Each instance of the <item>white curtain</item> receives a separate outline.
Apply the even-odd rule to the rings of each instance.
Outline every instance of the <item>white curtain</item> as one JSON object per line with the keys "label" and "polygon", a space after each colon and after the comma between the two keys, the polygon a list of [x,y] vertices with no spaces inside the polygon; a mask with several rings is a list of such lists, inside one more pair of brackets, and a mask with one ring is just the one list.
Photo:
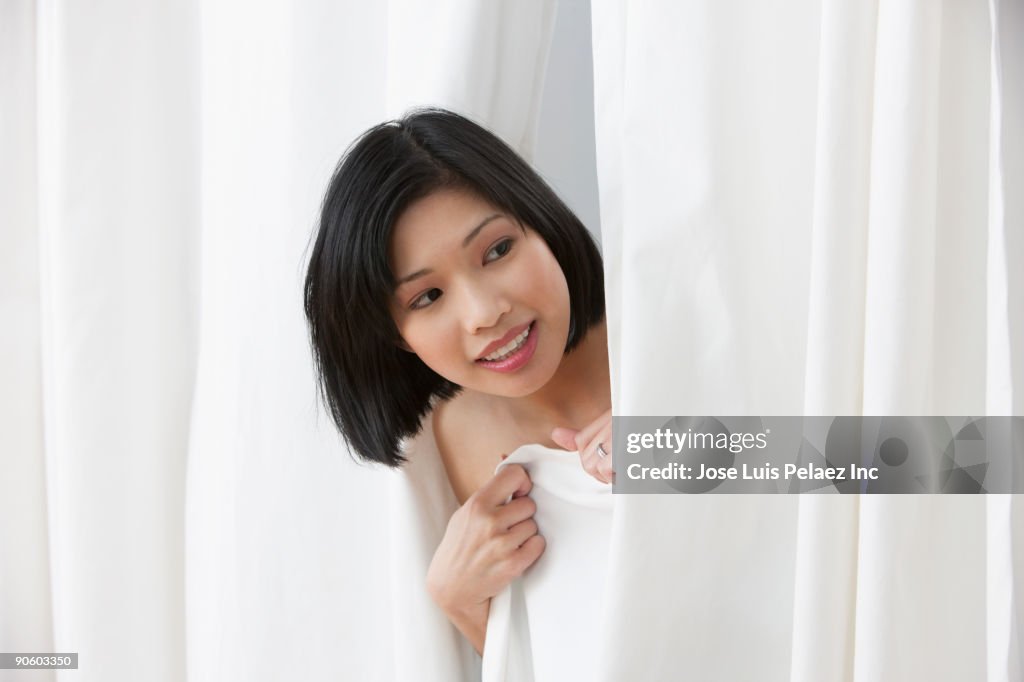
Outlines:
{"label": "white curtain", "polygon": [[[339,156],[358,133],[414,104],[444,105],[477,117],[526,153],[536,137],[555,2],[341,2],[169,2],[13,0],[0,6],[0,310],[4,325],[0,378],[0,648],[4,652],[79,652],[79,671],[32,672],[32,680],[389,680],[393,678],[386,472],[352,463],[326,414],[318,408],[300,300],[305,260],[323,189]],[[552,167],[573,169],[563,153]]]}
{"label": "white curtain", "polygon": [[182,514],[189,399],[194,378],[196,216],[198,204],[195,92],[190,88],[195,61],[178,46],[193,39],[191,14],[179,7],[116,3],[4,2],[0,22],[2,59],[0,138],[3,332],[0,527],[0,646],[7,652],[80,652],[81,672],[4,672],[5,679],[27,674],[36,679],[143,677],[181,679],[184,673]]}
{"label": "white curtain", "polygon": [[[640,415],[829,414],[1021,414],[1024,394],[1024,216],[1022,212],[1022,2],[804,0],[784,3],[632,2],[595,0],[593,10],[597,152],[610,311],[615,412]],[[608,681],[644,669],[648,679],[901,680],[1021,680],[1024,597],[1024,512],[1017,497],[630,497],[617,499],[604,647]]]}
{"label": "white curtain", "polygon": [[[79,651],[80,670],[32,674],[42,680],[391,680],[391,614],[383,473],[350,462],[315,398],[299,302],[305,252],[324,183],[341,152],[358,132],[413,103],[445,104],[479,117],[527,154],[535,140],[569,141],[536,129],[555,2],[332,2],[10,0],[0,5],[0,320],[0,651]],[[1022,414],[1022,310],[1022,10],[1020,1],[722,3],[594,0],[592,5],[597,143],[616,411],[622,414]],[[1021,679],[1023,512],[1018,499],[676,497],[618,498],[603,643],[597,647],[607,679]]]}

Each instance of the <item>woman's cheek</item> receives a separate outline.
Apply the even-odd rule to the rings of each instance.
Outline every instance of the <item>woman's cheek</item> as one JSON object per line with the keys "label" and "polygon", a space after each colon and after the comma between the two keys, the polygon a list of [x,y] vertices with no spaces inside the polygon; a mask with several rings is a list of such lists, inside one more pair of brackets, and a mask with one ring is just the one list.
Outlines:
{"label": "woman's cheek", "polygon": [[429,355],[430,359],[429,364],[441,374],[445,374],[445,365],[465,359],[463,358],[455,358],[456,353],[462,346],[456,332],[457,323],[440,316],[436,316],[425,323],[419,333],[425,353]]}
{"label": "woman's cheek", "polygon": [[546,258],[542,261],[545,267],[539,269],[530,277],[534,287],[551,306],[551,310],[560,310],[564,305],[567,313],[569,296],[568,287],[565,277],[553,255],[545,249]]}
{"label": "woman's cheek", "polygon": [[556,293],[567,292],[567,285],[561,269],[553,255],[541,239],[538,237],[532,240],[529,257],[520,260],[523,272],[519,276],[530,285],[531,293],[542,293],[546,298]]}
{"label": "woman's cheek", "polygon": [[444,347],[444,344],[438,342],[436,325],[428,318],[424,316],[411,316],[407,323],[400,328],[403,337],[414,353],[418,355],[422,361],[436,370],[435,366],[438,362],[438,350]]}

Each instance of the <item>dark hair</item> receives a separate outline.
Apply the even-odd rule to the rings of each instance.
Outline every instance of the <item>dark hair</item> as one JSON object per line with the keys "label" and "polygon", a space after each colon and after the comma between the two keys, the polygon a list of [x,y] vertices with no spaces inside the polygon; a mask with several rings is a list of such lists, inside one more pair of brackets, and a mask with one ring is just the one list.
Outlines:
{"label": "dark hair", "polygon": [[445,187],[469,190],[536,231],[544,239],[566,276],[570,297],[570,326],[566,352],[574,348],[593,325],[603,319],[605,309],[601,255],[583,224],[529,165],[495,135],[464,117],[445,110],[423,109],[374,127],[358,138],[343,156],[327,188],[305,281],[304,302],[320,392],[335,424],[354,451],[363,458],[397,468],[406,460],[400,451],[402,438],[415,435],[434,398],[447,401],[462,388],[431,370],[416,355],[400,348],[400,336],[388,306],[396,284],[388,262],[389,244],[394,224],[411,203]]}

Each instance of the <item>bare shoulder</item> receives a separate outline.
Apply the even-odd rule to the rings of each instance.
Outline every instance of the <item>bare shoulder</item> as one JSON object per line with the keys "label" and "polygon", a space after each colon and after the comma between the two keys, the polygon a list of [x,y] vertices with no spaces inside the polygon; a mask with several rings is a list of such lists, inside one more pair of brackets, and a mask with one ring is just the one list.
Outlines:
{"label": "bare shoulder", "polygon": [[457,396],[436,406],[432,415],[435,440],[454,493],[461,504],[491,478],[509,440],[487,402],[475,393],[465,391]]}

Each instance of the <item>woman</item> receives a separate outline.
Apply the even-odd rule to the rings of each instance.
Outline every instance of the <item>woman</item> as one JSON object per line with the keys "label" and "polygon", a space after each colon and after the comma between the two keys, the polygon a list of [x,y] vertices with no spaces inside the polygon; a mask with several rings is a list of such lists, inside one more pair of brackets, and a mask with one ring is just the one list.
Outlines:
{"label": "woman", "polygon": [[407,439],[429,430],[458,506],[429,565],[427,584],[431,597],[478,652],[482,652],[490,600],[540,557],[546,546],[535,522],[530,479],[522,466],[498,467],[505,455],[529,444],[578,451],[584,470],[606,484],[612,478],[610,390],[601,257],[587,230],[528,164],[494,135],[461,116],[442,110],[422,110],[370,129],[345,154],[328,187],[305,285],[305,307],[322,395],[340,432],[361,458],[399,468],[409,455]]}

